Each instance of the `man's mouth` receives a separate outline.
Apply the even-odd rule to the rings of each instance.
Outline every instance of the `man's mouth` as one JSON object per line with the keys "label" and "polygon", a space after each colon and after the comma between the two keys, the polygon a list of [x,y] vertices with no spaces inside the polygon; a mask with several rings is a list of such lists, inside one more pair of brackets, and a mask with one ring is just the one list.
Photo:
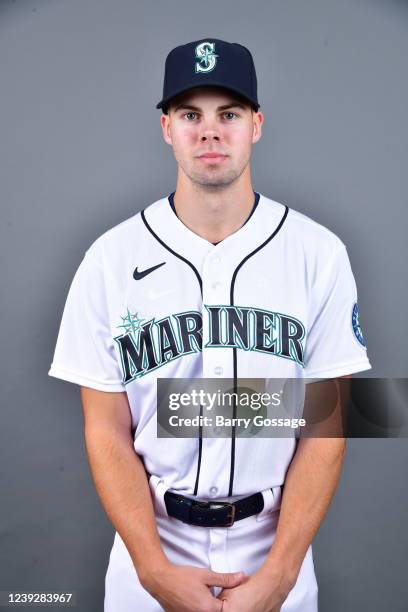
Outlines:
{"label": "man's mouth", "polygon": [[208,152],[198,156],[198,159],[200,159],[213,162],[216,161],[220,161],[226,158],[227,156],[221,153],[215,152]]}

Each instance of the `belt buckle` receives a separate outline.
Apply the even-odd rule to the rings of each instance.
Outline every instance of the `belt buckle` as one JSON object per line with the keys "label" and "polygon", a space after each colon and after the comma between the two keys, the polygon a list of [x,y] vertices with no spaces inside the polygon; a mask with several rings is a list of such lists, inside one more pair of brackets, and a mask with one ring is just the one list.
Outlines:
{"label": "belt buckle", "polygon": [[221,501],[219,502],[209,502],[209,504],[210,508],[214,508],[214,509],[222,507],[228,507],[228,513],[227,517],[228,521],[229,522],[222,526],[228,527],[231,527],[234,523],[235,522],[235,518],[236,508],[234,504],[230,502]]}

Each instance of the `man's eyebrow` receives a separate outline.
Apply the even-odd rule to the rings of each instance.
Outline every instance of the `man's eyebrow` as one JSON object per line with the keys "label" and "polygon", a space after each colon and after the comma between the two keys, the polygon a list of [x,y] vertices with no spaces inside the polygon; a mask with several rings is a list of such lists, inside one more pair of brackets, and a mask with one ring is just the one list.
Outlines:
{"label": "man's eyebrow", "polygon": [[202,110],[198,107],[195,107],[195,106],[183,103],[183,104],[178,105],[174,110],[174,112],[178,111],[179,110],[192,110],[198,112]]}
{"label": "man's eyebrow", "polygon": [[237,102],[232,102],[232,103],[221,106],[219,106],[217,110],[225,110],[231,108],[239,108],[245,110],[245,108],[246,108],[244,104]]}
{"label": "man's eyebrow", "polygon": [[[175,112],[179,110],[188,110],[196,112],[202,112],[202,109],[193,105],[187,104],[188,103],[183,103],[175,107],[174,112]],[[221,111],[226,110],[230,108],[239,108],[245,110],[246,107],[242,104],[238,102],[232,102],[228,104],[227,104],[217,107],[217,111]]]}

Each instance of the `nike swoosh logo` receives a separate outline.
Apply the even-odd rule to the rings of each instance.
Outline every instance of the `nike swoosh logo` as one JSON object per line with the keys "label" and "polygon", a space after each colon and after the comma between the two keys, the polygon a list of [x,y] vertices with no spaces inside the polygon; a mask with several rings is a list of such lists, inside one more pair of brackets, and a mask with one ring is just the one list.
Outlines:
{"label": "nike swoosh logo", "polygon": [[137,266],[135,269],[133,275],[134,280],[139,280],[143,278],[166,263],[167,262],[163,262],[159,264],[145,270],[139,272]]}

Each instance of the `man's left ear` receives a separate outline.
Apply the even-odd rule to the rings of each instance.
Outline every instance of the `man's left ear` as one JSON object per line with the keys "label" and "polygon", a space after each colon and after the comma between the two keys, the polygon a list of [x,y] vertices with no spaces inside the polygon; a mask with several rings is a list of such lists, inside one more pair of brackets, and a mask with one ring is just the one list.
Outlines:
{"label": "man's left ear", "polygon": [[262,126],[264,118],[262,113],[259,111],[255,113],[253,113],[253,137],[252,142],[255,143],[261,138],[262,132]]}

